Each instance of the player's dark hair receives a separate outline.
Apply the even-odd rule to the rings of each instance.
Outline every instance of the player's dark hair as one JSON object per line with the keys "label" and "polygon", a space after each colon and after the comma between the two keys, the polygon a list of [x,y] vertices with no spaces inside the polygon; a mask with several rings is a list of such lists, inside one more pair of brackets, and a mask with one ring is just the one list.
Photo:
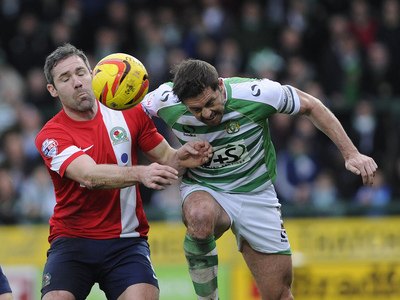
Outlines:
{"label": "player's dark hair", "polygon": [[198,96],[207,88],[210,87],[213,91],[217,90],[219,84],[218,80],[219,78],[218,73],[215,67],[205,61],[192,59],[188,59],[183,61],[176,66],[171,72],[174,76],[173,83],[173,92],[183,103],[186,99]]}
{"label": "player's dark hair", "polygon": [[44,67],[44,74],[46,78],[47,82],[54,85],[54,80],[52,72],[53,69],[59,62],[64,60],[69,57],[74,56],[79,56],[84,62],[90,71],[90,65],[87,57],[83,51],[78,49],[74,46],[68,43],[60,46],[49,55],[47,56]]}

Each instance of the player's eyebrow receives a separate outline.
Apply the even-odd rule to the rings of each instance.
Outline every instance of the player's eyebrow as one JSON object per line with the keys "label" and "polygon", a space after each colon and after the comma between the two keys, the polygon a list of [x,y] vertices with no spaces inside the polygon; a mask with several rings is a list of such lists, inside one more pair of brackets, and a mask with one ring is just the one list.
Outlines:
{"label": "player's eyebrow", "polygon": [[[68,70],[64,72],[60,74],[59,74],[58,78],[63,78],[61,77],[67,76],[71,73],[70,70]],[[73,72],[79,72],[81,70],[85,69],[85,67],[81,66],[80,66],[76,68],[75,69]]]}
{"label": "player's eyebrow", "polygon": [[59,74],[58,77],[59,78],[61,78],[68,75],[70,72],[71,71],[66,71],[64,72]]}
{"label": "player's eyebrow", "polygon": [[198,106],[195,104],[191,106],[188,106],[189,109],[199,109],[204,107],[208,107],[206,106],[211,105],[209,104],[217,99],[217,97],[213,96],[211,96],[204,105]]}

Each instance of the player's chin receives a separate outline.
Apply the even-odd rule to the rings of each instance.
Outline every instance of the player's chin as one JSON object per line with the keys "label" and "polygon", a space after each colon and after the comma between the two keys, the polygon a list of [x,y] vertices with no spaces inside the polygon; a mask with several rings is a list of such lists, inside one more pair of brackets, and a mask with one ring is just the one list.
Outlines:
{"label": "player's chin", "polygon": [[80,99],[79,106],[80,110],[83,111],[87,110],[92,109],[95,104],[96,99],[91,97],[85,97]]}

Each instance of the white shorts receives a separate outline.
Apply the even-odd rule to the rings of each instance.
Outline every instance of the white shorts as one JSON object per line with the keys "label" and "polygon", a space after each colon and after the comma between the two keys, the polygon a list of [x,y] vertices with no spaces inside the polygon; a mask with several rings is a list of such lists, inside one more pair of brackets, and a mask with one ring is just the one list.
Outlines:
{"label": "white shorts", "polygon": [[274,253],[291,254],[290,244],[285,230],[281,216],[281,205],[279,202],[273,185],[261,192],[253,194],[235,194],[216,191],[206,187],[198,185],[189,185],[182,183],[180,187],[183,202],[190,193],[197,191],[204,191],[209,193],[219,203],[229,216],[231,221],[231,228],[236,238],[239,251],[241,251],[242,240],[246,240],[254,250],[264,253],[272,254]]}

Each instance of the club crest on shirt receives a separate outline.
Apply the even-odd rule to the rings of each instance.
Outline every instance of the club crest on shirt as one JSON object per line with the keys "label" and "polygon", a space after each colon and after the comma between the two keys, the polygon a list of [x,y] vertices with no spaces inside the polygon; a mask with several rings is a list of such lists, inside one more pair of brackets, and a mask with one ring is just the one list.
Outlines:
{"label": "club crest on shirt", "polygon": [[57,155],[58,147],[58,143],[56,140],[52,139],[46,139],[42,144],[41,150],[45,157],[49,157],[47,158],[53,157]]}
{"label": "club crest on shirt", "polygon": [[238,121],[230,121],[226,126],[226,132],[229,134],[237,133],[240,129],[240,125]]}
{"label": "club crest on shirt", "polygon": [[126,132],[124,128],[120,127],[113,127],[110,132],[110,137],[113,144],[114,145],[116,145],[124,142],[128,142],[129,140]]}

